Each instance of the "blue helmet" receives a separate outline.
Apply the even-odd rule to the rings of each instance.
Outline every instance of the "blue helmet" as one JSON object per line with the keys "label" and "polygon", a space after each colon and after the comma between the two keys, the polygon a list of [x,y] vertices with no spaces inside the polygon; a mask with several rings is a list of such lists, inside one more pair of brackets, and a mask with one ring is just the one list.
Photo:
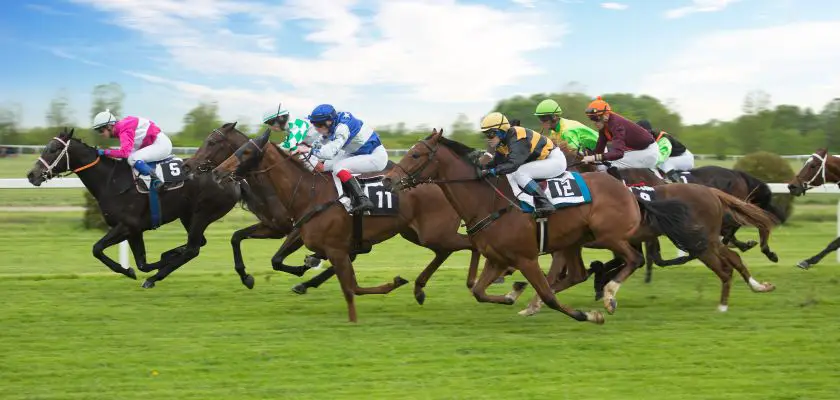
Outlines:
{"label": "blue helmet", "polygon": [[314,123],[330,121],[334,121],[337,117],[337,112],[333,106],[329,104],[321,104],[316,107],[307,118]]}

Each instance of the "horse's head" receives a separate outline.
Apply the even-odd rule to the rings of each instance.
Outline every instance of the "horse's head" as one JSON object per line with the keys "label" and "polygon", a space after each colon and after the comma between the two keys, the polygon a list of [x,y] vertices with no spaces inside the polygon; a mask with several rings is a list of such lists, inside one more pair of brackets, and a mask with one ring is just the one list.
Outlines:
{"label": "horse's head", "polygon": [[233,154],[241,146],[248,141],[248,137],[243,133],[236,129],[236,122],[231,123],[227,123],[210,133],[196,152],[193,157],[189,158],[185,163],[185,169],[191,173],[194,169],[203,173],[211,170]]}
{"label": "horse's head", "polygon": [[259,138],[249,140],[242,145],[230,156],[222,162],[219,166],[212,170],[212,173],[215,181],[220,183],[225,179],[236,179],[244,175],[258,166],[264,154],[264,149],[269,142],[271,131],[267,129]]}
{"label": "horse's head", "polygon": [[808,158],[803,166],[791,182],[789,182],[788,187],[790,194],[797,196],[804,195],[806,191],[813,187],[819,186],[825,183],[827,179],[826,174],[830,157],[827,152],[827,149],[819,149]]}
{"label": "horse's head", "polygon": [[[98,158],[94,149],[86,145],[73,137],[74,129],[69,131],[65,128],[55,137],[47,143],[38,159],[28,173],[27,178],[32,185],[39,186],[44,182],[60,174],[68,172],[76,172],[81,161],[78,158],[88,155],[94,161]],[[71,144],[76,144],[71,154]]]}
{"label": "horse's head", "polygon": [[[409,189],[425,182],[432,182],[435,178],[443,176],[460,181],[478,180],[476,160],[476,154],[482,152],[455,141],[443,137],[443,130],[434,129],[432,134],[426,138],[419,141],[407,152],[396,166],[386,174],[383,183],[385,188],[391,190],[402,190]],[[462,162],[452,162],[459,160]]]}

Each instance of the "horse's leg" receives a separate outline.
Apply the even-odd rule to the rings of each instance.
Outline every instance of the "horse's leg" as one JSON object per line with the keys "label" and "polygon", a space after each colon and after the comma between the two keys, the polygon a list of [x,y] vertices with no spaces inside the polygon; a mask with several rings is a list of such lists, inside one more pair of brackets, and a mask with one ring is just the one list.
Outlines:
{"label": "horse's leg", "polygon": [[487,302],[489,303],[511,305],[515,303],[515,299],[507,295],[490,295],[486,293],[486,289],[490,286],[491,283],[504,273],[506,266],[501,266],[496,264],[489,259],[485,257],[485,264],[475,284],[471,289],[474,296],[478,302]]}
{"label": "horse's leg", "polygon": [[607,247],[623,257],[625,262],[623,267],[618,271],[617,275],[604,286],[604,296],[603,300],[606,309],[609,314],[613,314],[617,306],[616,295],[622,282],[628,278],[636,269],[642,265],[643,261],[642,253],[625,241],[619,241]]}
{"label": "horse's leg", "polygon": [[741,252],[745,252],[758,245],[758,241],[750,240],[746,242],[742,242],[735,237],[735,233],[740,229],[740,226],[732,220],[726,218],[732,218],[728,216],[724,218],[724,222],[721,234],[723,243],[729,245],[730,244],[735,247]]}
{"label": "horse's leg", "polygon": [[646,265],[645,276],[644,282],[649,284],[652,280],[653,264],[653,258],[652,254],[655,252],[659,252],[659,244],[658,239],[653,239],[655,240],[645,242],[645,253],[644,253]]}
{"label": "horse's leg", "polygon": [[299,277],[303,276],[310,267],[304,266],[289,266],[284,264],[285,258],[292,254],[304,245],[299,229],[294,229],[287,237],[283,244],[271,259],[272,266],[274,270],[288,273]]}
{"label": "horse's leg", "polygon": [[472,289],[475,285],[477,272],[481,254],[478,250],[473,249],[471,256],[470,264],[468,269],[468,273],[466,285],[468,289]]}
{"label": "horse's leg", "polygon": [[804,269],[808,269],[814,265],[818,263],[827,255],[837,250],[840,246],[840,236],[831,242],[828,246],[816,255],[804,260],[797,263],[797,267]]}
{"label": "horse's leg", "polygon": [[187,243],[182,252],[175,256],[164,265],[159,268],[156,274],[146,279],[142,286],[145,288],[153,288],[156,282],[164,279],[170,274],[194,258],[198,255],[205,239],[204,232],[211,222],[224,215],[218,212],[214,215],[200,214],[191,218],[191,224],[188,233],[188,238]]}
{"label": "horse's leg", "polygon": [[598,324],[604,324],[604,319],[601,313],[596,311],[584,312],[570,308],[558,302],[550,286],[539,265],[537,258],[530,259],[526,258],[521,258],[517,263],[518,270],[523,274],[545,304],[552,309],[559,311],[580,322],[589,321]]}
{"label": "horse's leg", "polygon": [[728,309],[728,300],[731,287],[732,269],[725,261],[723,254],[723,250],[731,252],[725,245],[712,244],[713,248],[708,249],[706,252],[698,257],[704,264],[718,276],[721,281],[721,296],[718,310],[725,313]]}
{"label": "horse's leg", "polygon": [[333,250],[326,253],[335,270],[343,291],[348,308],[348,314],[350,322],[356,322],[357,320],[354,299],[355,295],[378,294],[386,294],[409,282],[398,276],[390,283],[371,288],[360,287],[357,282],[350,258],[346,252],[342,250]]}
{"label": "horse's leg", "polygon": [[435,250],[435,256],[431,262],[427,266],[418,276],[415,280],[414,291],[414,295],[416,300],[420,305],[424,304],[425,298],[425,293],[423,290],[432,274],[434,274],[439,267],[452,253],[451,251],[439,250]]}
{"label": "horse's leg", "polygon": [[[326,269],[322,271],[314,277],[304,282],[296,284],[291,290],[295,293],[301,295],[306,294],[308,288],[316,288],[326,281],[332,277],[336,275],[335,268],[334,266],[331,266]],[[352,256],[351,259],[352,262]]]}
{"label": "horse's leg", "polygon": [[254,286],[254,279],[252,275],[247,274],[241,251],[241,241],[245,239],[252,238],[262,239],[265,238],[282,238],[282,234],[277,232],[270,227],[261,222],[234,232],[231,237],[231,244],[233,252],[234,264],[235,270],[239,276],[241,281],[247,288],[252,289]]}
{"label": "horse's leg", "polygon": [[119,223],[113,227],[98,241],[94,244],[92,250],[93,256],[99,260],[114,272],[122,274],[133,279],[137,279],[134,269],[130,267],[126,269],[116,262],[104,254],[104,250],[116,244],[125,240],[129,237],[129,229],[121,223]]}
{"label": "horse's leg", "polygon": [[776,253],[772,251],[769,247],[768,241],[769,239],[770,233],[769,229],[759,229],[760,245],[761,252],[767,257],[770,261],[775,263],[778,262],[778,257]]}
{"label": "horse's leg", "polygon": [[679,257],[669,260],[663,260],[661,256],[661,248],[658,239],[654,242],[655,244],[654,248],[648,248],[649,251],[648,256],[651,261],[657,265],[661,267],[680,265],[690,261],[696,258],[696,257],[689,255]]}
{"label": "horse's leg", "polygon": [[732,268],[738,271],[738,272],[754,292],[769,292],[774,290],[775,286],[768,282],[762,282],[760,283],[752,277],[746,266],[743,264],[742,260],[738,254],[725,247],[721,252],[726,263]]}
{"label": "horse's leg", "polygon": [[[569,276],[570,265],[573,261],[574,255],[568,255],[564,254],[564,251],[559,251],[552,253],[552,263],[546,278],[555,294],[558,291],[553,287],[556,283],[559,287],[559,282],[566,280]],[[541,308],[542,302],[539,296],[536,293],[529,303],[527,307],[519,312],[519,315],[528,316],[536,314]],[[561,274],[564,278],[560,278]]]}
{"label": "horse's leg", "polygon": [[142,232],[138,233],[132,233],[128,238],[128,242],[135,260],[135,264],[140,272],[149,272],[152,270],[147,268],[146,261],[146,251]]}

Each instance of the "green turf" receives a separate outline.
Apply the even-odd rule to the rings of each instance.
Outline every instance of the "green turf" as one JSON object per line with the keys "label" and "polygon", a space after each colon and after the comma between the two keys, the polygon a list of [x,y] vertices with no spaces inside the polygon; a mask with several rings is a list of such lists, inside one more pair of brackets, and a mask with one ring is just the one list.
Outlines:
{"label": "green turf", "polygon": [[[739,279],[733,287],[728,314],[716,312],[720,284],[712,273],[698,264],[656,270],[653,284],[643,284],[641,272],[630,279],[618,293],[619,309],[603,326],[577,323],[549,310],[529,319],[516,315],[532,292],[512,307],[476,303],[463,285],[468,253],[455,253],[428,285],[426,305],[416,305],[408,285],[387,296],[357,297],[360,324],[347,324],[344,300],[334,280],[302,297],[288,291],[300,278],[272,272],[268,260],[281,241],[253,240],[244,242],[245,261],[258,280],[253,291],[241,286],[231,266],[229,234],[254,219],[239,209],[208,229],[209,243],[198,258],[150,290],[140,289],[140,283],[111,273],[90,255],[91,245],[102,233],[81,230],[76,213],[0,213],[0,290],[5,304],[0,310],[0,399],[158,399],[367,398],[478,399],[530,398],[701,399],[835,399],[838,379],[836,356],[840,352],[839,277],[833,255],[809,272],[794,268],[792,264],[818,250],[834,236],[834,207],[806,206],[789,225],[775,230],[772,244],[782,261],[772,265],[754,250],[743,256],[757,279],[771,281],[779,287],[774,293],[754,294]],[[398,274],[412,280],[432,257],[431,252],[393,238],[357,260],[357,275],[363,285],[378,285]],[[183,230],[174,224],[145,235],[150,255],[183,243]],[[591,297],[590,281],[559,295],[562,302],[584,309],[602,309]],[[491,288],[494,293],[506,292],[508,284]],[[586,259],[605,254],[587,250]],[[299,263],[305,252],[292,256]],[[749,230],[741,238],[755,237]]]}

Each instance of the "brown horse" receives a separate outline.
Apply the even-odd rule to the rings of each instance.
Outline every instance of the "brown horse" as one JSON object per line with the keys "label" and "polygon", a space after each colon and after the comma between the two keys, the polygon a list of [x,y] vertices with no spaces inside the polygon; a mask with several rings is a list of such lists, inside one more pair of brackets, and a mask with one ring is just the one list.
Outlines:
{"label": "brown horse", "polygon": [[[828,154],[827,149],[821,148],[816,151],[805,163],[801,169],[788,185],[788,189],[791,194],[795,196],[803,196],[811,189],[826,184],[831,183],[840,185],[840,156]],[[796,264],[798,267],[804,269],[808,269],[821,261],[824,257],[840,248],[840,236],[831,242],[828,246],[817,254]]]}
{"label": "brown horse", "polygon": [[[510,265],[515,266],[531,284],[546,305],[579,321],[604,322],[603,315],[598,311],[584,312],[570,308],[558,302],[539,266],[538,257],[541,252],[537,237],[538,224],[532,216],[521,211],[513,199],[512,187],[502,178],[478,178],[476,163],[470,158],[474,149],[443,137],[442,131],[434,130],[432,134],[413,146],[394,169],[387,174],[383,183],[394,191],[426,186],[420,183],[435,183],[442,188],[447,198],[467,225],[471,238],[479,250],[486,258],[485,267],[472,291],[478,301],[512,305],[515,300],[508,296],[493,296],[486,293],[487,286]],[[684,204],[674,201],[645,202],[636,198],[620,182],[605,174],[591,173],[582,176],[591,194],[591,202],[568,208],[558,209],[547,218],[544,252],[573,251],[586,244],[594,248],[610,249],[624,259],[626,267],[610,283],[603,302],[608,312],[614,312],[616,305],[615,295],[621,283],[641,261],[641,256],[628,242],[645,220],[647,226],[656,226],[681,248],[693,254],[703,252],[706,246],[705,239],[688,222],[688,209]]]}
{"label": "brown horse", "polygon": [[[218,181],[237,176],[243,176],[249,172],[263,175],[269,180],[274,194],[289,212],[289,216],[295,221],[305,246],[316,253],[325,255],[330,261],[338,277],[348,305],[349,319],[352,323],[357,320],[354,299],[354,295],[373,294],[385,294],[408,282],[397,275],[391,283],[372,288],[358,287],[350,258],[350,254],[368,252],[370,246],[400,234],[408,240],[436,252],[435,258],[415,281],[415,298],[422,304],[425,297],[423,289],[428,278],[453,251],[474,249],[467,236],[457,233],[461,220],[448,204],[441,191],[434,187],[425,188],[398,197],[399,214],[384,216],[373,215],[363,217],[361,237],[356,236],[353,219],[337,201],[337,194],[331,178],[322,173],[314,174],[305,167],[302,161],[280,150],[268,142],[269,132],[257,139],[250,141],[238,149],[235,154],[212,171]],[[471,269],[468,286],[473,284],[476,267]],[[474,251],[472,265],[477,267],[478,253]],[[363,241],[364,250],[359,251],[358,240]]]}
{"label": "brown horse", "polygon": [[[702,228],[709,245],[705,252],[696,256],[718,276],[722,283],[720,302],[718,307],[719,311],[727,311],[733,269],[737,271],[754,292],[769,292],[776,288],[768,282],[760,283],[754,279],[738,255],[723,244],[719,239],[719,234],[725,214],[729,213],[741,225],[752,226],[769,231],[774,224],[774,220],[761,209],[716,189],[694,184],[668,184],[654,188],[653,195],[655,199],[667,199],[678,200],[690,206],[692,220]],[[566,265],[561,262],[553,263],[547,279],[555,282],[552,288],[558,292],[587,279],[579,252],[565,255]],[[630,240],[631,244],[655,243],[657,248],[650,253],[659,264],[658,238],[662,233],[648,228],[639,230]],[[602,271],[596,274],[596,287],[604,284],[620,270],[616,268],[609,271]],[[521,315],[531,315],[537,312],[540,306],[539,298],[535,297],[526,309],[520,312]],[[562,273],[566,275],[561,279],[555,279]]]}

